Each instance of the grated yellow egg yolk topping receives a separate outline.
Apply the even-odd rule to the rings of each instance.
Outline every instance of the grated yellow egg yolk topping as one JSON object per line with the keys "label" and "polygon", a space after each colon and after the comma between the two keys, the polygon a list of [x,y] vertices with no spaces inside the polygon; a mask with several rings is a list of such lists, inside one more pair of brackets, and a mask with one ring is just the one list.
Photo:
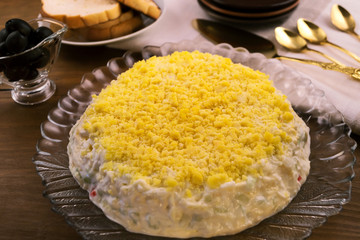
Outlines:
{"label": "grated yellow egg yolk topping", "polygon": [[230,59],[216,55],[196,51],[192,52],[176,52],[168,56],[152,58],[138,62],[130,69],[122,74],[97,96],[94,96],[93,102],[84,114],[88,117],[83,126],[95,143],[93,147],[104,150],[106,162],[100,171],[113,171],[115,176],[131,176],[132,181],[143,179],[150,185],[170,189],[179,188],[186,189],[185,193],[191,194],[191,190],[207,187],[216,188],[222,184],[231,181],[239,182],[246,180],[247,175],[261,175],[261,170],[254,167],[256,162],[261,161],[275,155],[283,155],[285,144],[292,139],[284,129],[284,124],[290,124],[293,119],[293,111],[285,97],[277,92],[266,74],[232,62]]}

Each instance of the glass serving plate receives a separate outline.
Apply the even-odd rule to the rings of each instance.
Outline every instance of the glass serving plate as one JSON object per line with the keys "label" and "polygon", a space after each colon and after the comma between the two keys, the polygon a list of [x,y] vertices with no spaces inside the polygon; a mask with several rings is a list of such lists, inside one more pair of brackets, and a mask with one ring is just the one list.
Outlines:
{"label": "glass serving plate", "polygon": [[243,64],[268,74],[277,88],[287,95],[294,108],[311,129],[311,169],[309,177],[295,198],[284,210],[265,220],[256,226],[235,235],[213,238],[230,240],[241,239],[303,239],[309,236],[313,228],[318,227],[324,223],[328,217],[339,213],[344,205],[350,200],[351,190],[351,181],[354,176],[353,166],[355,162],[354,151],[356,147],[356,142],[350,138],[350,129],[344,122],[342,116],[324,96],[323,92],[315,88],[309,79],[285,66],[280,61],[273,59],[269,60],[260,54],[250,54],[245,50],[233,49],[229,44],[220,44],[215,46],[209,43],[198,44],[190,41],[184,41],[177,43],[167,43],[159,47],[151,46],[146,47],[140,52],[126,52],[124,56],[111,59],[106,66],[97,68],[83,76],[80,84],[69,90],[67,95],[60,99],[57,107],[51,110],[48,115],[48,119],[41,124],[41,131],[42,137],[37,144],[37,153],[33,156],[33,161],[45,187],[44,195],[50,200],[54,211],[64,216],[67,222],[85,239],[96,239],[100,240],[111,239],[137,240],[144,239],[158,239],[160,238],[127,232],[122,226],[109,220],[88,198],[89,193],[81,189],[69,171],[67,149],[69,131],[91,102],[93,94],[97,94],[111,82],[118,75],[130,68],[136,61],[149,58],[154,55],[158,56],[167,55],[175,51],[189,51],[198,50],[231,58],[234,62]]}

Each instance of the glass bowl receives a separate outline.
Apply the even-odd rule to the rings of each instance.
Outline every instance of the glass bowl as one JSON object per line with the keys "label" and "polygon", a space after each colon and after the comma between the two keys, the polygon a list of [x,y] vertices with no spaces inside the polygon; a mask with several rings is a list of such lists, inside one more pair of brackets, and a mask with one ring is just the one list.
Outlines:
{"label": "glass bowl", "polygon": [[[54,94],[56,87],[54,81],[48,78],[49,73],[54,63],[58,56],[60,50],[61,42],[63,35],[67,30],[67,26],[59,21],[45,18],[36,18],[27,22],[35,29],[42,26],[50,28],[54,33],[47,37],[35,46],[22,52],[13,55],[0,57],[0,64],[3,69],[7,69],[7,72],[11,75],[3,73],[5,70],[0,73],[0,82],[10,86],[12,88],[11,95],[14,101],[23,105],[34,105],[46,101]],[[13,74],[19,75],[14,78],[8,77]]]}
{"label": "glass bowl", "polygon": [[91,94],[97,94],[121,73],[132,67],[135,62],[155,55],[159,56],[168,55],[175,51],[189,51],[198,50],[231,58],[234,62],[242,64],[269,74],[275,86],[288,96],[294,108],[310,128],[311,144],[311,170],[308,178],[295,198],[285,209],[255,226],[237,234],[212,238],[225,240],[264,239],[306,239],[311,233],[312,229],[321,226],[327,218],[340,212],[343,205],[350,201],[351,191],[351,181],[355,175],[353,167],[355,162],[354,151],[356,147],[356,142],[350,138],[350,129],[344,122],[342,116],[336,109],[324,96],[323,92],[315,88],[310,79],[289,68],[276,59],[266,59],[262,54],[250,54],[245,50],[241,52],[234,49],[228,44],[220,44],[215,46],[211,44],[200,44],[189,41],[183,41],[178,43],[168,43],[158,47],[149,46],[144,48],[142,52],[126,52],[124,56],[111,59],[106,66],[96,68],[90,73],[84,74],[80,84],[69,90],[67,94],[59,100],[58,106],[50,111],[47,120],[42,123],[40,128],[42,137],[37,144],[37,153],[33,156],[33,161],[45,187],[44,195],[50,200],[54,211],[64,216],[67,222],[85,239],[107,240],[111,239],[124,240],[141,240],[170,239],[142,235],[128,232],[120,225],[109,220],[100,209],[95,206],[89,199],[89,193],[81,188],[71,174],[68,165],[67,145],[69,141],[69,131],[92,101]]}

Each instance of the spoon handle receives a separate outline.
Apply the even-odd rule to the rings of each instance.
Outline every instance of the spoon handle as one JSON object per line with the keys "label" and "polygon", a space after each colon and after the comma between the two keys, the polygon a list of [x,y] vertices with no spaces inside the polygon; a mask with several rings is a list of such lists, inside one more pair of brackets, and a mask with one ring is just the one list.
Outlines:
{"label": "spoon handle", "polygon": [[310,48],[307,47],[306,50],[317,53],[318,54],[337,64],[340,65],[344,66],[344,64],[343,64],[337,60],[330,56],[320,51]]}
{"label": "spoon handle", "polygon": [[348,31],[350,34],[356,37],[358,37],[356,38],[360,40],[360,35],[353,30],[352,31]]}
{"label": "spoon handle", "polygon": [[353,58],[357,61],[360,62],[360,57],[346,49],[334,43],[327,41],[326,43],[342,51],[347,54]]}
{"label": "spoon handle", "polygon": [[348,75],[357,80],[360,80],[360,69],[358,68],[349,67],[341,65],[334,63],[330,63],[317,61],[305,59],[302,59],[290,57],[276,55],[275,58],[285,60],[289,60],[307,64],[315,65],[320,67],[326,70],[331,70],[340,72]]}

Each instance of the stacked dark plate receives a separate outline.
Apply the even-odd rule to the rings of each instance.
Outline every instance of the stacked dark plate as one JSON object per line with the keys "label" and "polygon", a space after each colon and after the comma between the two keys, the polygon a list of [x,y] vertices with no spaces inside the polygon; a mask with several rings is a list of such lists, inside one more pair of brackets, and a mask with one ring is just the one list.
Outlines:
{"label": "stacked dark plate", "polygon": [[223,20],[236,21],[259,21],[279,19],[283,18],[289,15],[299,4],[300,0],[233,0],[198,0],[201,7],[210,15],[214,17],[219,18]]}

